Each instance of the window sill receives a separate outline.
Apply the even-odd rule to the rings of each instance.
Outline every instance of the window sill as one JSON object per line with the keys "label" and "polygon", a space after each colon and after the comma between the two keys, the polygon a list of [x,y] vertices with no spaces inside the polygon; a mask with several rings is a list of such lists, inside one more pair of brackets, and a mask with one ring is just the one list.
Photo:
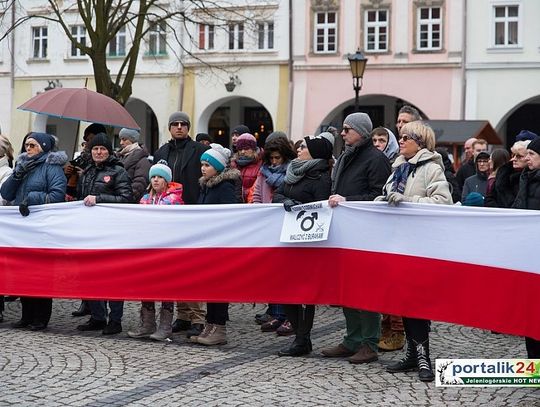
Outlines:
{"label": "window sill", "polygon": [[46,58],[28,58],[26,62],[27,64],[40,63],[50,63],[50,60]]}
{"label": "window sill", "polygon": [[413,49],[412,52],[414,54],[437,54],[444,53],[445,51],[445,50],[441,48],[442,49]]}
{"label": "window sill", "polygon": [[86,62],[90,61],[88,57],[65,57],[64,60],[64,62],[69,63]]}
{"label": "window sill", "polygon": [[513,46],[500,46],[487,48],[487,53],[496,54],[505,54],[512,53],[514,54],[523,53],[523,49],[521,46],[517,46],[511,45]]}

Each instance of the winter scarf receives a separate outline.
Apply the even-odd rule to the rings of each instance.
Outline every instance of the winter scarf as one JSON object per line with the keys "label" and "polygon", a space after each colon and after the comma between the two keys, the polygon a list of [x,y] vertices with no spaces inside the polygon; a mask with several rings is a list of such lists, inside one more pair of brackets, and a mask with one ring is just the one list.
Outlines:
{"label": "winter scarf", "polygon": [[405,162],[396,168],[392,177],[392,184],[391,191],[398,192],[402,194],[404,193],[409,173],[415,169],[416,165]]}
{"label": "winter scarf", "polygon": [[256,161],[257,159],[257,157],[251,157],[239,156],[236,158],[236,162],[239,167],[244,167]]}
{"label": "winter scarf", "polygon": [[138,143],[135,143],[128,145],[124,148],[118,153],[121,156],[126,156],[128,155],[135,150],[141,148]]}
{"label": "winter scarf", "polygon": [[265,182],[272,188],[276,189],[278,187],[283,183],[288,166],[288,163],[285,163],[278,166],[273,166],[263,165],[260,170],[262,174],[265,178]]}
{"label": "winter scarf", "polygon": [[285,177],[285,182],[290,185],[295,184],[301,180],[309,170],[313,168],[322,161],[327,161],[323,159],[317,159],[305,160],[293,159],[287,169]]}

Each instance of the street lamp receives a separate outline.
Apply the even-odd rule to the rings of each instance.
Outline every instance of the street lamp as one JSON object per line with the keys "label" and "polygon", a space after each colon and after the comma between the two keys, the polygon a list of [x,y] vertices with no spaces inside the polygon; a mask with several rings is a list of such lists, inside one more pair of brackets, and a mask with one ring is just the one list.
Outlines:
{"label": "street lamp", "polygon": [[362,80],[366,65],[368,60],[359,49],[353,54],[348,54],[347,58],[350,64],[350,67],[353,79],[353,86],[355,93],[355,112],[358,112],[359,108],[359,92],[362,86]]}

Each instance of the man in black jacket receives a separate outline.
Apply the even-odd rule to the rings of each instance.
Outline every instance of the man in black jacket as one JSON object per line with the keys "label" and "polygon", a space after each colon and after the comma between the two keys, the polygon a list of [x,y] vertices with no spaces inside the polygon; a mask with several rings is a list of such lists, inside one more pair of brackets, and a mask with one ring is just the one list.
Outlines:
{"label": "man in black jacket", "polygon": [[[172,138],[154,153],[154,164],[161,160],[165,160],[172,171],[172,181],[183,185],[183,199],[186,204],[196,204],[199,196],[199,179],[202,175],[200,157],[209,147],[192,140],[189,136],[191,123],[188,114],[184,112],[175,112],[170,115],[168,122],[168,128]],[[200,335],[204,326],[205,318],[204,303],[192,302],[188,303],[182,302],[177,302],[177,318],[173,325],[173,332],[187,330],[187,337]]]}
{"label": "man in black jacket", "polygon": [[[343,124],[342,136],[345,143],[345,150],[336,161],[332,178],[332,194],[329,198],[329,205],[334,208],[340,203],[346,201],[370,201],[381,194],[383,187],[391,172],[390,162],[385,155],[374,147],[371,139],[372,123],[368,115],[364,113],[353,113],[346,117]],[[348,357],[349,363],[368,363],[378,359],[377,353],[381,327],[380,314],[361,310],[343,307],[343,311],[345,316],[347,332],[342,343],[336,346],[323,349],[322,354],[327,357]],[[369,273],[373,270],[363,270],[362,272]]]}

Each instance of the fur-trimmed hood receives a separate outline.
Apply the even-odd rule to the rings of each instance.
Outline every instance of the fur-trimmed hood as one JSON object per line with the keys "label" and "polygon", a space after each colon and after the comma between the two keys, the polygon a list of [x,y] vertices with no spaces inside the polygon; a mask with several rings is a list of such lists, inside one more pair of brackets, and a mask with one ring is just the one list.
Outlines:
{"label": "fur-trimmed hood", "polygon": [[[67,163],[68,159],[67,154],[63,151],[55,151],[53,152],[48,152],[37,158],[37,160],[43,160],[46,164],[63,166]],[[32,159],[26,152],[19,155],[17,159],[18,161],[25,162]]]}
{"label": "fur-trimmed hood", "polygon": [[225,170],[218,174],[206,180],[204,177],[199,178],[199,183],[201,187],[212,188],[224,181],[230,181],[235,182],[240,179],[240,171],[236,169],[226,168]]}

